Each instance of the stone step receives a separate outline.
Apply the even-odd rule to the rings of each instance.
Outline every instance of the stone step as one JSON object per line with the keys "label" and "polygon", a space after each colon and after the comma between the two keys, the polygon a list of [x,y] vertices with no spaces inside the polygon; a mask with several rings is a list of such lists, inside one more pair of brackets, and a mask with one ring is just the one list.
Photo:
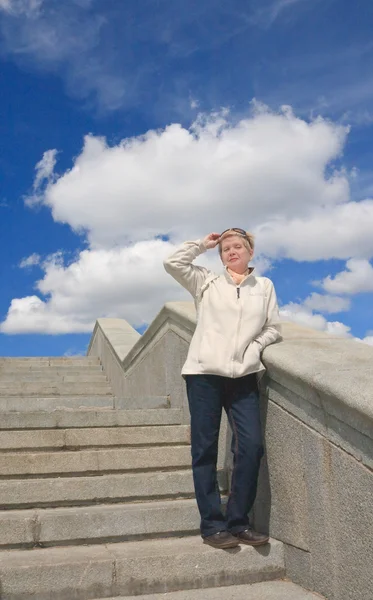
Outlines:
{"label": "stone step", "polygon": [[99,395],[89,394],[90,395],[54,396],[42,396],[36,395],[31,397],[23,396],[12,396],[8,397],[0,396],[0,413],[15,412],[51,411],[60,409],[99,408],[111,409],[115,408],[113,395],[104,393]]}
{"label": "stone step", "polygon": [[0,374],[0,383],[3,385],[15,385],[32,383],[39,384],[41,383],[45,385],[52,386],[59,385],[63,383],[81,383],[108,382],[107,378],[102,370],[95,370],[91,372],[84,371],[81,373],[78,369],[74,374],[67,370],[66,373],[57,372],[53,373],[28,372],[22,373]]}
{"label": "stone step", "polygon": [[101,364],[99,358],[95,357],[28,357],[6,358],[0,358],[0,369],[7,367],[28,369],[29,368],[35,368],[62,367],[68,366],[79,367],[96,366]]}
{"label": "stone step", "polygon": [[172,535],[187,535],[198,533],[200,521],[197,505],[194,499],[179,499],[175,500],[120,504],[107,504],[58,508],[40,508],[33,510],[9,510],[0,512],[0,548],[14,548],[38,546],[59,546],[68,544],[117,542],[135,539],[143,539],[157,537],[168,537]]}
{"label": "stone step", "polygon": [[0,412],[0,430],[19,429],[40,429],[63,428],[93,428],[127,426],[131,427],[157,425],[162,426],[182,423],[182,409],[168,408],[135,410],[129,409],[120,410],[108,408],[67,408],[66,406],[62,409],[36,410],[24,411]]}
{"label": "stone step", "polygon": [[76,374],[82,373],[87,374],[103,373],[103,367],[99,364],[84,366],[78,366],[76,367],[72,365],[58,366],[54,367],[50,366],[30,368],[19,368],[0,364],[0,381],[5,377],[10,376],[12,377],[17,375],[22,376],[40,375],[41,376],[46,377],[51,374],[55,375]]}
{"label": "stone step", "polygon": [[139,397],[115,398],[112,393],[110,386],[108,393],[104,389],[96,390],[97,396],[95,392],[85,395],[57,395],[47,396],[34,394],[34,396],[0,396],[0,412],[42,411],[88,407],[92,408],[99,407],[109,408],[123,410],[155,409],[170,408],[170,400],[168,396]]}
{"label": "stone step", "polygon": [[2,432],[0,439],[0,451],[36,449],[73,450],[111,446],[137,446],[183,444],[189,443],[190,435],[190,428],[186,425],[180,426],[166,426],[161,428],[153,427],[123,427],[98,429],[94,428],[43,430],[9,431]]}
{"label": "stone step", "polygon": [[130,471],[167,469],[190,466],[190,448],[186,445],[169,447],[165,446],[154,446],[150,449],[141,447],[136,448],[97,449],[76,451],[28,452],[4,452],[0,454],[0,477],[4,478],[48,475],[52,476],[65,475],[82,475],[112,472],[126,472]]}
{"label": "stone step", "polygon": [[32,397],[34,396],[41,397],[91,395],[112,395],[112,390],[110,385],[107,381],[88,383],[70,383],[64,382],[53,385],[42,382],[19,382],[13,383],[0,381],[0,402],[5,397]]}
{"label": "stone step", "polygon": [[319,594],[315,594],[289,581],[278,580],[250,584],[236,585],[204,589],[191,589],[166,593],[129,596],[118,596],[110,598],[106,598],[106,600],[323,600]]}
{"label": "stone step", "polygon": [[[192,474],[188,468],[184,470],[162,472],[158,471],[143,473],[131,473],[75,477],[5,480],[0,480],[0,509],[11,509],[62,506],[71,506],[86,505],[98,503],[118,503],[140,501],[154,499],[177,498],[182,497],[189,498],[193,497],[194,493]],[[220,472],[218,476],[222,493],[226,491],[226,483],[224,473]]]}
{"label": "stone step", "polygon": [[114,407],[118,409],[159,409],[166,408],[170,407],[170,400],[169,396],[149,396],[144,397],[134,397],[114,398]]}
{"label": "stone step", "polygon": [[4,600],[71,600],[90,600],[101,598],[168,592],[172,591],[253,583],[281,578],[285,575],[283,544],[273,539],[269,545],[255,549],[246,545],[224,551],[214,549],[202,543],[199,535],[180,539],[175,538],[147,540],[105,545],[80,546],[0,552],[0,587]]}

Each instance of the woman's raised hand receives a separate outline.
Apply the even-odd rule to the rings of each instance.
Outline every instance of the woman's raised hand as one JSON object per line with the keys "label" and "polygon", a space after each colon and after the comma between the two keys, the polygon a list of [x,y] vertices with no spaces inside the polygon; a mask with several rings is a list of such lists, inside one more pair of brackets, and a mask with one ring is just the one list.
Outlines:
{"label": "woman's raised hand", "polygon": [[220,238],[220,234],[218,233],[210,233],[203,239],[203,243],[206,248],[207,249],[211,249],[217,246],[218,243]]}

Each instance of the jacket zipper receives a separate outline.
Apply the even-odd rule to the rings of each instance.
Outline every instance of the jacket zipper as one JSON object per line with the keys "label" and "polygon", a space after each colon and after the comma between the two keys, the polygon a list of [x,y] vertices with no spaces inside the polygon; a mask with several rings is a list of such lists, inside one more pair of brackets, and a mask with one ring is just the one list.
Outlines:
{"label": "jacket zipper", "polygon": [[[242,306],[240,302],[239,311],[239,317],[236,335],[236,340],[233,357],[232,358],[232,377],[234,377],[235,372],[234,367],[234,363],[237,356],[237,351],[239,334],[242,316]],[[237,299],[239,302],[240,298],[240,288],[239,284],[236,288]]]}

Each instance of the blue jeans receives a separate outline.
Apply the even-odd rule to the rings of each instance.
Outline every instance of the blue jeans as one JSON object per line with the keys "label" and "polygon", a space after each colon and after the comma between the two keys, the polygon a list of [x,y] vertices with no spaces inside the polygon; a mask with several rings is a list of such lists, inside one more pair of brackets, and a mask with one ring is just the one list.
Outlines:
{"label": "blue jeans", "polygon": [[[249,526],[248,514],[255,500],[260,462],[263,455],[263,446],[260,419],[259,402],[256,373],[236,379],[221,376],[196,374],[185,376],[191,420],[191,438],[192,466],[196,498],[201,518],[201,536],[206,537],[227,530],[234,534],[244,530]],[[230,494],[225,515],[222,512],[216,469],[218,449],[218,441],[222,409],[226,411],[232,430],[233,469]]]}

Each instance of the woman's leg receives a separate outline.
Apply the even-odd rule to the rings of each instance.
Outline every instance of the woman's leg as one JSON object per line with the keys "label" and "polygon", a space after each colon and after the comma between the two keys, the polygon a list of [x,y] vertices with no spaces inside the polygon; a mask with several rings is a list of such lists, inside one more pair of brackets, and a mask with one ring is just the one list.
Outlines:
{"label": "woman's leg", "polygon": [[218,487],[216,469],[218,449],[218,440],[222,409],[222,377],[211,375],[186,375],[186,379],[188,400],[191,418],[191,436],[192,466],[196,498],[201,518],[201,533],[202,537],[210,536],[227,529],[226,522],[221,510],[219,489]]}
{"label": "woman's leg", "polygon": [[226,380],[224,399],[224,405],[232,430],[232,437],[233,467],[230,496],[228,502],[226,516],[228,524],[228,529],[233,535],[246,530],[249,526],[248,514],[255,500],[260,463],[263,453],[263,445],[260,418],[259,398],[256,375],[254,374],[242,378]]}

